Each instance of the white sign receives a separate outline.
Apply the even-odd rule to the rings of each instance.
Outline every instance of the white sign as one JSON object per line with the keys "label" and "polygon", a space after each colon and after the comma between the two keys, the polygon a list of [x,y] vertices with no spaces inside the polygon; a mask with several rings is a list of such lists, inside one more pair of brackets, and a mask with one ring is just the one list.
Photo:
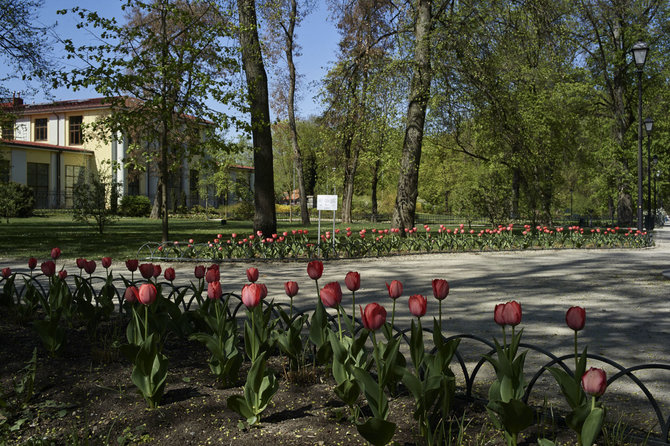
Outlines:
{"label": "white sign", "polygon": [[336,211],[337,209],[338,195],[317,195],[317,210],[327,210]]}

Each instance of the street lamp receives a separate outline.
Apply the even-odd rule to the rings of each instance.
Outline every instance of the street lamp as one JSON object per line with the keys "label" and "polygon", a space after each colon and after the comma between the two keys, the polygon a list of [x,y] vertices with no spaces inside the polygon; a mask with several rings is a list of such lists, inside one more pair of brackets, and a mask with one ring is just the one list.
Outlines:
{"label": "street lamp", "polygon": [[651,215],[651,156],[650,152],[651,144],[651,134],[653,126],[653,120],[649,117],[645,119],[644,124],[647,135],[647,152],[648,156],[647,165],[647,184],[648,182],[647,199],[648,203],[647,210],[647,224],[646,226],[648,230],[653,229],[654,225]]}
{"label": "street lamp", "polygon": [[637,229],[642,232],[643,226],[643,214],[642,210],[643,202],[643,194],[642,190],[643,186],[642,179],[643,172],[642,163],[642,82],[642,73],[649,47],[643,42],[638,42],[633,46],[632,50],[634,61],[637,67],[638,81],[638,189],[637,212]]}

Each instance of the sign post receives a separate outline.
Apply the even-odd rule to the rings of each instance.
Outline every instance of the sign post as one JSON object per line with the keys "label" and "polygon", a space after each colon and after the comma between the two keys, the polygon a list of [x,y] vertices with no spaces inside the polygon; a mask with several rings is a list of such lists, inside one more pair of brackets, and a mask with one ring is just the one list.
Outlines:
{"label": "sign post", "polygon": [[338,197],[337,195],[318,195],[317,198],[318,222],[318,245],[320,245],[321,235],[321,210],[329,210],[333,211],[333,230],[331,234],[332,243],[334,249],[335,245],[335,218],[337,209]]}

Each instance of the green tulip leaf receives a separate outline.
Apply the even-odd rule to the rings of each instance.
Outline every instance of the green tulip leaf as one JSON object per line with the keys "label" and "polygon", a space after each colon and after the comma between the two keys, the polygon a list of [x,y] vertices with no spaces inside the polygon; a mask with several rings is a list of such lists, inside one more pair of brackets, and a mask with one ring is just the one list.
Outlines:
{"label": "green tulip leaf", "polygon": [[384,446],[390,442],[395,432],[396,426],[395,424],[384,419],[374,417],[368,419],[364,424],[357,424],[357,431],[369,442],[375,446]]}
{"label": "green tulip leaf", "polygon": [[603,408],[595,407],[589,414],[584,422],[581,433],[583,446],[591,446],[595,441],[600,433],[604,419],[605,413]]}

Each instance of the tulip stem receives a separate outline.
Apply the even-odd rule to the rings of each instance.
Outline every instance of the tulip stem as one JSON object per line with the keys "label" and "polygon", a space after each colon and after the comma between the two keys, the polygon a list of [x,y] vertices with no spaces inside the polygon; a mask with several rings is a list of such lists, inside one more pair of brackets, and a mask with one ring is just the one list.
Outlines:
{"label": "tulip stem", "polygon": [[443,301],[439,300],[439,317],[440,329],[442,329],[442,302]]}
{"label": "tulip stem", "polygon": [[355,291],[352,291],[352,331],[351,335],[353,339],[355,332]]}
{"label": "tulip stem", "polygon": [[293,297],[290,297],[290,319],[292,319],[293,303]]}
{"label": "tulip stem", "polygon": [[574,332],[574,341],[575,361],[575,375],[577,372],[579,362],[578,357],[578,332],[576,329]]}
{"label": "tulip stem", "polygon": [[[373,350],[377,370],[378,378],[377,376],[379,392],[378,397],[378,401],[380,405],[383,400],[384,395],[383,394],[383,388],[384,388],[383,384],[384,380],[382,374],[381,361],[380,361],[375,332],[374,330],[370,333],[372,334]],[[382,408],[378,407],[378,410]]]}
{"label": "tulip stem", "polygon": [[592,412],[595,408],[596,400],[596,396],[592,396],[591,406],[591,410]]}
{"label": "tulip stem", "polygon": [[503,336],[503,345],[506,350],[507,345],[506,336],[506,326],[504,325],[502,326]]}
{"label": "tulip stem", "polygon": [[393,332],[394,324],[394,320],[396,304],[396,299],[393,299],[392,317],[391,322],[391,335]]}
{"label": "tulip stem", "polygon": [[256,331],[255,326],[254,309],[249,310],[251,314],[252,328],[252,347],[251,351],[252,359],[251,357],[252,365],[254,361],[255,363],[256,355]]}
{"label": "tulip stem", "polygon": [[339,339],[341,343],[342,341],[342,330],[340,314],[340,305],[338,304],[337,309],[338,323],[339,335]]}
{"label": "tulip stem", "polygon": [[144,340],[146,340],[148,336],[148,307],[149,306],[145,305],[145,312],[144,331]]}

